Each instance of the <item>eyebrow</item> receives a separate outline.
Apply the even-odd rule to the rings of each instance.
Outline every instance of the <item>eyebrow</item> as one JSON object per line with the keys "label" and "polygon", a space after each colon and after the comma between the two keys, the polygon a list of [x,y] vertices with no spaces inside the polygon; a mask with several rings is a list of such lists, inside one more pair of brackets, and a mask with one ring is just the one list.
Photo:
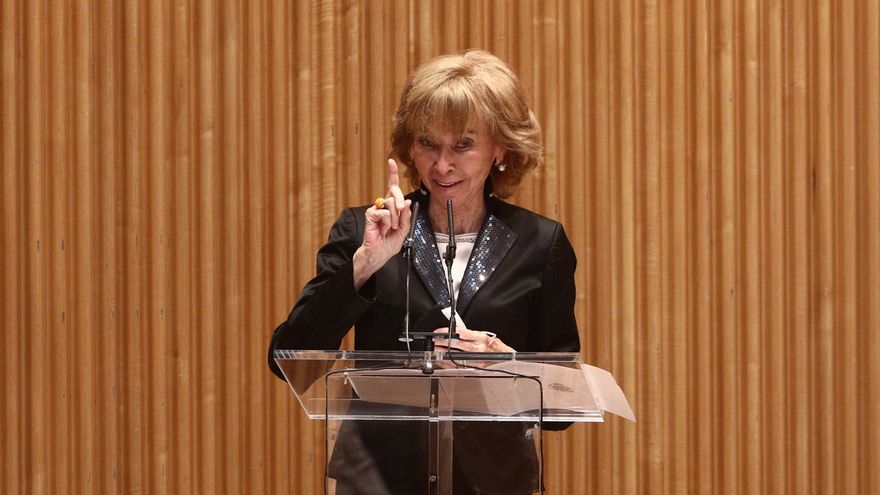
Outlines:
{"label": "eyebrow", "polygon": [[[415,135],[420,138],[426,138],[433,139],[435,138],[435,134],[429,131],[418,133]],[[478,132],[472,129],[468,129],[461,134],[457,138],[466,137],[470,137],[469,135],[477,136]]]}

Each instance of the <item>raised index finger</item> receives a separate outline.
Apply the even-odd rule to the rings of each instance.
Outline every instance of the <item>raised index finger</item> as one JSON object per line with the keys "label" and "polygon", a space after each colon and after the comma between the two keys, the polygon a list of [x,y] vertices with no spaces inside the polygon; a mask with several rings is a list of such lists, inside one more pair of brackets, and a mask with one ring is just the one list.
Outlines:
{"label": "raised index finger", "polygon": [[388,195],[393,197],[395,200],[395,204],[399,213],[407,206],[404,203],[404,196],[399,186],[399,178],[398,165],[393,159],[389,159],[388,163],[389,173],[389,188]]}
{"label": "raised index finger", "polygon": [[389,158],[388,163],[388,171],[389,173],[388,186],[389,192],[392,187],[399,187],[399,173],[398,166],[395,160]]}

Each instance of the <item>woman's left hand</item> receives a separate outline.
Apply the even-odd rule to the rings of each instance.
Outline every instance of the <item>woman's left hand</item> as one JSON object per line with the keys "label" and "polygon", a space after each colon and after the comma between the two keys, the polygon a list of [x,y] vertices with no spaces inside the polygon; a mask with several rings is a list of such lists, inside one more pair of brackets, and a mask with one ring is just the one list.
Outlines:
{"label": "woman's left hand", "polygon": [[[477,331],[463,328],[458,328],[456,331],[460,338],[451,340],[451,349],[459,351],[472,352],[511,353],[516,351],[502,342],[494,333],[490,332]],[[434,333],[439,335],[434,340],[435,350],[440,351],[448,351],[450,348],[448,339],[444,336],[449,333],[447,327],[435,329]]]}

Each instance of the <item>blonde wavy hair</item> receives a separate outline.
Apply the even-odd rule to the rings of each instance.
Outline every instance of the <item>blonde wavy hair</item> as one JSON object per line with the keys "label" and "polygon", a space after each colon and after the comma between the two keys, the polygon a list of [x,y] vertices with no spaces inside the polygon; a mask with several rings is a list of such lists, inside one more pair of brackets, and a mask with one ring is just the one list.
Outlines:
{"label": "blonde wavy hair", "polygon": [[405,165],[405,175],[415,189],[419,187],[420,179],[411,155],[415,137],[440,128],[460,135],[475,127],[480,119],[484,120],[495,142],[504,150],[505,171],[501,172],[494,167],[491,171],[493,194],[501,198],[506,198],[512,195],[526,173],[541,164],[543,159],[543,139],[540,125],[526,103],[525,96],[518,78],[502,60],[486,51],[469,50],[462,53],[439,56],[428,61],[414,71],[405,85],[398,109],[393,117],[394,127],[391,135],[389,155]]}

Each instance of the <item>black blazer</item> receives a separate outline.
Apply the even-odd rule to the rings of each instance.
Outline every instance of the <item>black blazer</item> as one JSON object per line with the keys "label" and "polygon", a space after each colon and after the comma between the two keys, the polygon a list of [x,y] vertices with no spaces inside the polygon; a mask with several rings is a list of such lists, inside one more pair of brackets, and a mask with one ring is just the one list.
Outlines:
{"label": "black blazer", "polygon": [[[560,223],[487,195],[487,217],[480,231],[460,287],[456,307],[469,329],[495,331],[500,339],[518,351],[579,351],[579,338],[574,314],[576,257]],[[333,226],[327,243],[320,249],[317,259],[317,275],[306,285],[287,320],[276,328],[269,349],[269,366],[279,377],[283,376],[272,359],[275,349],[337,349],[350,327],[355,327],[355,348],[361,350],[405,350],[405,345],[397,340],[404,327],[406,261],[401,254],[394,257],[357,292],[353,288],[352,256],[362,242],[367,206],[344,210]],[[424,422],[353,422],[346,422],[339,433],[330,464],[330,476],[337,479],[337,493],[361,493],[367,486],[371,493],[423,493],[427,473],[426,446],[427,432]],[[538,488],[531,474],[537,471],[538,460],[533,443],[520,423],[456,422],[453,465],[455,493],[531,493]],[[437,314],[449,304],[447,281],[428,215],[420,214],[415,223],[413,258],[416,275],[411,277],[411,320],[416,330],[431,331],[444,324]],[[421,210],[427,212],[427,196],[418,191],[407,197],[423,203]]]}
{"label": "black blazer", "polygon": [[[518,351],[580,351],[578,332],[574,314],[576,256],[560,223],[487,195],[487,215],[474,247],[459,290],[456,308],[469,329],[494,331],[502,341]],[[404,326],[406,261],[400,253],[373,275],[359,291],[354,291],[352,260],[355,251],[362,243],[367,207],[346,208],[332,227],[327,243],[317,253],[317,276],[307,283],[287,320],[276,328],[269,347],[269,366],[276,375],[283,377],[273,360],[274,349],[337,349],[352,325],[355,329],[355,348],[359,350],[405,350],[405,345],[397,340]],[[417,190],[406,197],[423,202],[422,212],[415,223],[414,268],[417,275],[411,276],[410,299],[411,320],[416,328],[437,322],[437,312],[448,305],[447,280],[427,213],[427,196]],[[421,330],[432,331],[435,327],[431,324]]]}

